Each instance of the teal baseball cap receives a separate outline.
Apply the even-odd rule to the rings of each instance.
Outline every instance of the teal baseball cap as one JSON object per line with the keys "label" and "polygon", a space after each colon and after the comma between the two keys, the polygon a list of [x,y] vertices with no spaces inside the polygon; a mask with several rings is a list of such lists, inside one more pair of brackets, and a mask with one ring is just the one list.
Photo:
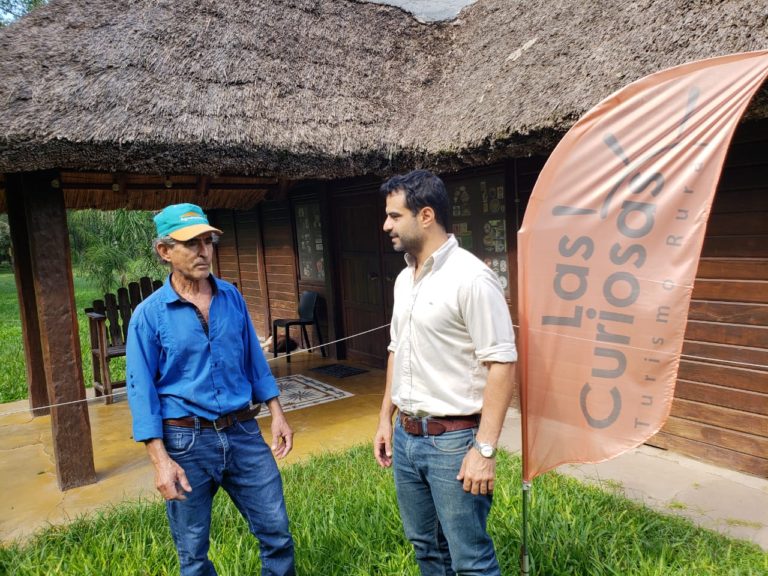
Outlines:
{"label": "teal baseball cap", "polygon": [[206,232],[211,232],[221,235],[222,231],[210,225],[206,216],[199,206],[189,203],[183,203],[168,206],[154,216],[158,238],[169,237],[179,241],[186,241]]}

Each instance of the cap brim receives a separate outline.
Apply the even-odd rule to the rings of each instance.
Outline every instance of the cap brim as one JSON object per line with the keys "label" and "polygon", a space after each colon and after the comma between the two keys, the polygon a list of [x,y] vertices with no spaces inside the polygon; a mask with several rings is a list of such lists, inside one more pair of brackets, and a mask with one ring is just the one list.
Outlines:
{"label": "cap brim", "polygon": [[203,233],[212,232],[222,236],[223,231],[206,224],[197,224],[178,229],[168,235],[175,240],[182,241],[186,241],[196,237]]}

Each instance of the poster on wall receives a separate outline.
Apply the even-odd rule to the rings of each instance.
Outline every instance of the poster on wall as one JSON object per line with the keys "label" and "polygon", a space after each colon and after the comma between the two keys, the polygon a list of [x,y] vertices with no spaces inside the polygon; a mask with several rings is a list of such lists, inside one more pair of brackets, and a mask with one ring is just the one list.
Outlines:
{"label": "poster on wall", "polygon": [[325,265],[321,215],[319,203],[296,205],[295,212],[296,230],[300,277],[302,281],[314,281],[325,282]]}
{"label": "poster on wall", "polygon": [[509,276],[507,258],[505,203],[503,173],[475,177],[447,183],[451,206],[450,212],[452,221],[451,232],[455,235],[460,246],[473,253],[482,260],[497,274],[506,294],[509,295]]}

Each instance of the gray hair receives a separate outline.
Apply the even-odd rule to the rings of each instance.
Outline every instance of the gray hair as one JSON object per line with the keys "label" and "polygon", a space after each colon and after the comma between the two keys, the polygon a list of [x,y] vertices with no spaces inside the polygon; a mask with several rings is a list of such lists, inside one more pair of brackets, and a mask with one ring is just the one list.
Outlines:
{"label": "gray hair", "polygon": [[170,263],[163,259],[160,255],[158,248],[160,244],[171,247],[177,242],[172,237],[168,236],[160,237],[154,239],[152,243],[153,252],[160,263],[165,265],[169,265]]}
{"label": "gray hair", "polygon": [[[170,264],[166,261],[160,256],[158,249],[159,245],[164,245],[170,248],[180,241],[178,241],[169,236],[162,237],[154,238],[152,245],[153,251],[155,255],[161,264]],[[218,243],[220,237],[217,233],[212,233],[211,236],[214,244]]]}

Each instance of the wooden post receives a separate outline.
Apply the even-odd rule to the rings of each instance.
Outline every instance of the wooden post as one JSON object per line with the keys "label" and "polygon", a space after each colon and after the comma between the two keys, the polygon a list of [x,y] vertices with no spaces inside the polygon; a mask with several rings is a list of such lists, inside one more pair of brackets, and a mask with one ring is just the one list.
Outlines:
{"label": "wooden post", "polygon": [[21,178],[15,174],[9,174],[7,178],[7,190],[6,199],[13,255],[14,273],[20,310],[22,333],[27,379],[29,403],[33,416],[49,415],[49,404],[41,340],[40,326],[38,320],[34,281],[25,208],[25,199],[21,190]]}
{"label": "wooden post", "polygon": [[71,260],[65,208],[57,172],[48,171],[11,175],[8,180],[7,193],[8,202],[21,203],[24,207],[29,257],[34,285],[34,294],[48,397],[51,406],[53,446],[59,487],[64,490],[96,482],[90,424],[85,392],[71,265]]}

